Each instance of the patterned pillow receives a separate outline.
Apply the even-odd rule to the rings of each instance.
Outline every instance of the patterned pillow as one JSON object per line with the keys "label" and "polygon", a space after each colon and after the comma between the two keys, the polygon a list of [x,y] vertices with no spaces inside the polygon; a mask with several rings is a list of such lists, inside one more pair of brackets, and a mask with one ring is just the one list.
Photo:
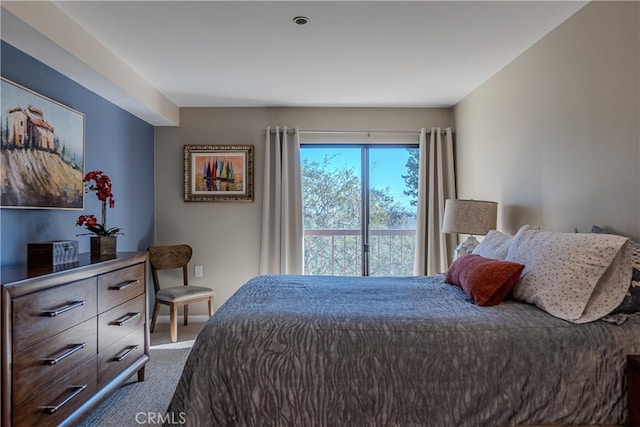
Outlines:
{"label": "patterned pillow", "polygon": [[506,235],[496,230],[490,230],[488,233],[480,243],[473,251],[472,253],[487,258],[491,258],[500,260],[504,260],[506,258],[513,236]]}
{"label": "patterned pillow", "polygon": [[599,319],[607,315],[620,304],[628,287],[631,267],[631,244],[628,239],[614,235],[552,232],[535,230],[528,226],[524,226],[515,234],[506,259],[526,265],[519,282],[514,289],[514,298],[537,306],[552,315],[574,323],[585,323]]}
{"label": "patterned pillow", "polygon": [[[611,314],[619,314],[617,313],[631,314],[636,312],[640,312],[640,240],[631,240],[633,245],[632,258],[632,277],[630,285],[626,294],[621,304],[617,308],[613,310]],[[591,230],[592,233],[603,234],[616,234],[604,228],[594,225]]]}
{"label": "patterned pillow", "polygon": [[514,287],[524,268],[522,264],[486,258],[476,254],[469,254],[456,259],[447,271],[445,282],[462,287],[466,294],[473,299],[478,306],[492,306],[500,303]]}

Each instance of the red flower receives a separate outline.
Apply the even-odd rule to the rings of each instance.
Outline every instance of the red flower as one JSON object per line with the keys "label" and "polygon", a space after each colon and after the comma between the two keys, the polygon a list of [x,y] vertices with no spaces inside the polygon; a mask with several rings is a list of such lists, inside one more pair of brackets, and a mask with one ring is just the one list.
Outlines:
{"label": "red flower", "polygon": [[115,201],[113,197],[111,179],[101,171],[91,171],[86,174],[84,178],[86,192],[92,191],[96,193],[97,198],[102,202],[102,223],[99,223],[94,215],[80,215],[75,225],[80,226],[84,225],[88,230],[97,235],[104,236],[112,236],[120,233],[120,228],[115,227],[108,229],[106,225],[107,201],[110,209],[115,207]]}
{"label": "red flower", "polygon": [[96,226],[98,223],[96,218],[94,215],[90,215],[86,218],[85,223],[85,225],[88,227]]}

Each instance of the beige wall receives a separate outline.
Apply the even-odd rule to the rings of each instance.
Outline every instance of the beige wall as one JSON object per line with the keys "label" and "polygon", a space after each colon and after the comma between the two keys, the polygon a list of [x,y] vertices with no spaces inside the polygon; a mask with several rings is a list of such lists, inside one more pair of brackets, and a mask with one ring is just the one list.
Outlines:
{"label": "beige wall", "polygon": [[[181,108],[180,127],[157,127],[155,132],[156,202],[156,244],[188,243],[194,248],[194,256],[190,265],[190,283],[212,287],[216,293],[216,307],[220,306],[248,279],[258,274],[261,222],[262,190],[261,180],[264,158],[264,130],[267,126],[286,125],[308,130],[417,130],[422,126],[447,127],[451,125],[451,109],[392,108]],[[255,152],[255,201],[251,203],[183,203],[183,144],[253,144]],[[204,266],[204,278],[193,278],[193,268],[196,264]],[[206,314],[206,303],[190,307],[190,313]]]}
{"label": "beige wall", "polygon": [[571,231],[576,227],[581,231],[588,231],[593,223],[606,226],[636,238],[640,237],[640,133],[639,6],[637,2],[592,2],[545,37],[472,93],[453,109],[457,138],[457,173],[459,197],[499,201],[499,229],[514,233],[520,225],[527,223],[550,230]]}

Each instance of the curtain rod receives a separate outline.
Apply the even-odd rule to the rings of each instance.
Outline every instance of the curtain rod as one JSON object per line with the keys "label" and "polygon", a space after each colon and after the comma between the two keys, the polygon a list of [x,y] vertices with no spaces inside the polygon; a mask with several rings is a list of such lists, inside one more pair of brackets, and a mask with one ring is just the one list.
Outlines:
{"label": "curtain rod", "polygon": [[[298,133],[302,135],[303,134],[418,134],[422,131],[420,130],[353,130],[299,130]],[[295,134],[295,129],[288,128],[287,131],[288,134]],[[275,133],[277,129],[273,128],[270,128],[270,133]],[[430,134],[432,130],[427,130],[425,133]],[[440,133],[446,133],[446,129],[440,131]],[[450,132],[455,133],[453,130]]]}

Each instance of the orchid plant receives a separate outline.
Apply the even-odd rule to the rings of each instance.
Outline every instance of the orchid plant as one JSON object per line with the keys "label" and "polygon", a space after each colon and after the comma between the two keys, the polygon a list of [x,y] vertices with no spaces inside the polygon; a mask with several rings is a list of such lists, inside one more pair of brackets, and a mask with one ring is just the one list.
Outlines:
{"label": "orchid plant", "polygon": [[86,226],[84,227],[92,233],[78,234],[80,235],[93,234],[97,236],[115,236],[121,234],[122,229],[117,227],[107,228],[106,220],[107,214],[107,202],[110,208],[114,208],[115,202],[113,197],[111,180],[103,171],[91,171],[85,175],[84,180],[85,192],[95,191],[98,199],[102,204],[102,220],[100,224],[94,215],[80,215],[75,226]]}

